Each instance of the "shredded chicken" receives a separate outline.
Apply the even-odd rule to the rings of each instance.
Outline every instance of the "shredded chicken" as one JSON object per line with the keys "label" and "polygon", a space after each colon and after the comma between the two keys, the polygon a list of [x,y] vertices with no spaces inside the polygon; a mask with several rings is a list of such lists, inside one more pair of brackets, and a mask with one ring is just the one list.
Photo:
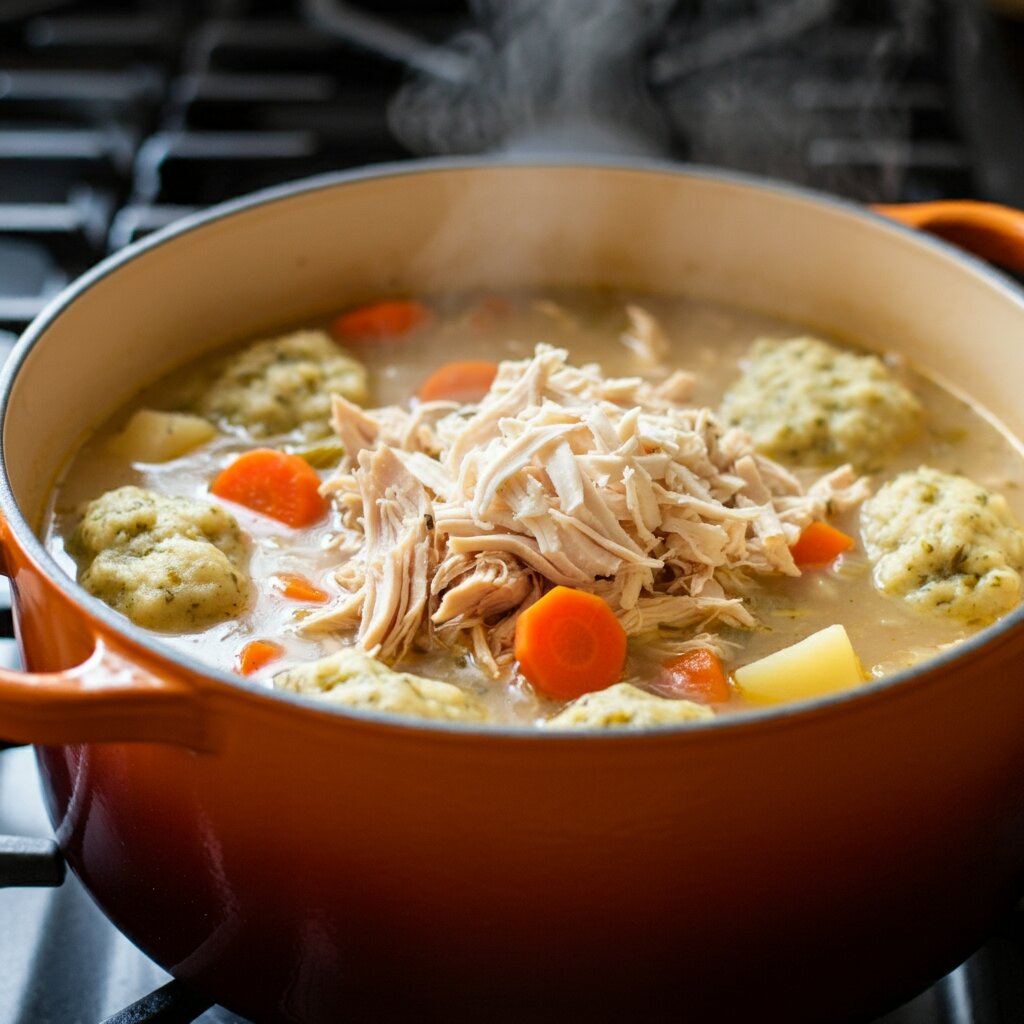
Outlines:
{"label": "shredded chicken", "polygon": [[643,361],[655,366],[662,364],[669,354],[669,341],[658,320],[640,306],[631,303],[625,307],[629,321],[629,328],[621,334],[621,340],[626,347],[630,349]]}
{"label": "shredded chicken", "polygon": [[711,410],[680,405],[689,379],[682,375],[656,386],[637,378],[607,379],[596,365],[570,367],[565,350],[540,345],[531,360],[503,362],[488,395],[475,407],[433,402],[407,411],[395,407],[366,411],[336,397],[332,423],[347,447],[345,459],[325,486],[340,512],[339,553],[355,552],[336,574],[347,597],[303,623],[306,630],[356,630],[358,643],[370,654],[394,662],[415,646],[463,644],[494,675],[511,663],[515,618],[551,586],[560,583],[593,592],[608,602],[630,636],[669,626],[698,632],[713,624],[756,625],[743,596],[744,583],[757,574],[800,575],[789,549],[809,521],[857,504],[868,495],[867,483],[848,467],[837,468],[805,491],[792,473],[755,451],[746,431],[725,428]]}

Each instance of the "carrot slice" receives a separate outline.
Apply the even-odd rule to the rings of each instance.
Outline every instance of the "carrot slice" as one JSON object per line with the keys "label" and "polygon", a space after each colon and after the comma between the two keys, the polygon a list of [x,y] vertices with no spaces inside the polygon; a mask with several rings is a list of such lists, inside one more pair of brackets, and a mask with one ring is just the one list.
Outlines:
{"label": "carrot slice", "polygon": [[396,337],[408,334],[422,326],[432,318],[431,310],[420,302],[413,300],[383,300],[347,311],[334,319],[331,325],[331,333],[337,338],[345,340]]}
{"label": "carrot slice", "polygon": [[253,640],[244,645],[237,655],[235,666],[235,671],[243,675],[250,675],[264,667],[281,656],[284,652],[283,646],[275,642],[264,640]]}
{"label": "carrot slice", "polygon": [[322,603],[328,600],[329,594],[315,585],[301,574],[284,572],[275,574],[276,589],[285,597],[291,600],[315,603]]}
{"label": "carrot slice", "polygon": [[260,448],[242,454],[216,477],[210,490],[219,497],[236,503],[293,527],[302,527],[317,521],[326,514],[329,502],[319,493],[320,479],[315,470],[301,457],[272,449]]}
{"label": "carrot slice", "polygon": [[794,560],[799,567],[825,566],[831,563],[840,555],[854,546],[853,538],[823,521],[814,521],[805,528],[796,543],[790,549]]}
{"label": "carrot slice", "polygon": [[654,683],[655,688],[667,696],[687,699],[703,703],[723,703],[730,699],[730,691],[728,681],[720,659],[715,652],[708,648],[693,648],[669,660],[662,665]]}
{"label": "carrot slice", "polygon": [[480,360],[467,360],[445,364],[429,376],[423,383],[418,392],[418,398],[423,402],[444,399],[466,403],[478,401],[487,393],[497,373],[498,367],[495,362]]}
{"label": "carrot slice", "polygon": [[626,633],[609,606],[598,596],[557,585],[521,614],[516,623],[514,650],[522,674],[539,690],[551,697],[569,699],[610,686],[620,678],[626,657]]}

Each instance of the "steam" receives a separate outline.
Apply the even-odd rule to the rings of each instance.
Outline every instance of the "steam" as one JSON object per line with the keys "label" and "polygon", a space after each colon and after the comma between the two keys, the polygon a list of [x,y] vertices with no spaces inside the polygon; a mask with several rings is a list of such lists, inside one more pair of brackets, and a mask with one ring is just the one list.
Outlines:
{"label": "steam", "polygon": [[424,153],[474,152],[496,150],[586,152],[657,152],[666,146],[667,128],[646,88],[646,56],[672,9],[676,0],[472,0],[471,5],[483,29],[464,32],[449,43],[470,69],[464,81],[456,83],[422,75],[398,93],[390,109],[392,131],[413,151]]}
{"label": "steam", "polygon": [[713,4],[702,19],[693,19],[652,62],[652,74],[663,82],[661,93],[672,123],[687,141],[688,156],[696,162],[729,167],[805,184],[867,200],[898,199],[911,161],[919,157],[928,162],[943,155],[914,151],[908,146],[915,110],[942,106],[942,95],[909,86],[906,75],[912,58],[931,43],[930,29],[935,13],[934,0],[891,0],[887,12],[859,25],[848,16],[855,5],[826,0],[790,0],[786,4],[762,5],[762,14],[723,20]]}
{"label": "steam", "polygon": [[765,7],[762,13],[728,21],[720,26],[713,22],[710,28],[692,38],[674,33],[676,45],[668,48],[652,61],[651,76],[654,81],[662,83],[736,60],[773,44],[784,43],[827,20],[838,8],[838,0],[790,0],[786,3]]}
{"label": "steam", "polygon": [[413,152],[439,154],[474,152],[660,154],[802,182],[867,199],[895,198],[909,162],[919,154],[908,146],[911,117],[919,105],[941,104],[943,97],[906,89],[905,74],[911,57],[929,45],[934,0],[892,0],[890,14],[859,29],[845,0],[727,0],[686,4],[670,0],[469,0],[477,25],[450,40],[444,48],[461,72],[453,77],[420,72],[393,99],[389,113],[393,133]]}

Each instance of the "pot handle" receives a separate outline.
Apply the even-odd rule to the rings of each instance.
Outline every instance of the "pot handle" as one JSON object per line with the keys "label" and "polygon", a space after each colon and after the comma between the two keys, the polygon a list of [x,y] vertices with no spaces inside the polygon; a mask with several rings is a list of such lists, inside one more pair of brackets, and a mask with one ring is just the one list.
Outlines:
{"label": "pot handle", "polygon": [[952,200],[902,204],[879,204],[871,207],[874,211],[911,227],[931,233],[988,261],[1018,272],[1024,272],[1024,212],[997,204],[967,200]]}
{"label": "pot handle", "polygon": [[198,750],[210,749],[209,723],[196,692],[180,683],[153,674],[116,649],[109,640],[97,636],[92,654],[81,664],[65,671],[32,673],[0,669],[0,735],[10,742],[55,745],[116,741],[141,741],[170,743]]}

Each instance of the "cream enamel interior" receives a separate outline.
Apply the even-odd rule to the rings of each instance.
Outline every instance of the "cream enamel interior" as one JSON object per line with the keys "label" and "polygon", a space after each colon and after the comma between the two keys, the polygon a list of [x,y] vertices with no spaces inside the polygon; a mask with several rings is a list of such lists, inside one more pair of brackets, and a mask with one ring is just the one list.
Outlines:
{"label": "cream enamel interior", "polygon": [[13,387],[4,426],[6,463],[15,495],[29,522],[38,524],[55,473],[84,435],[143,385],[216,345],[378,295],[492,288],[617,284],[625,288],[691,295],[771,313],[865,343],[896,349],[979,401],[1018,436],[1024,434],[1024,406],[1019,397],[1024,302],[993,273],[852,208],[785,189],[673,170],[568,166],[423,166],[416,170],[345,180],[242,208],[180,232],[98,274],[93,284],[30,331],[40,341],[24,361]]}

